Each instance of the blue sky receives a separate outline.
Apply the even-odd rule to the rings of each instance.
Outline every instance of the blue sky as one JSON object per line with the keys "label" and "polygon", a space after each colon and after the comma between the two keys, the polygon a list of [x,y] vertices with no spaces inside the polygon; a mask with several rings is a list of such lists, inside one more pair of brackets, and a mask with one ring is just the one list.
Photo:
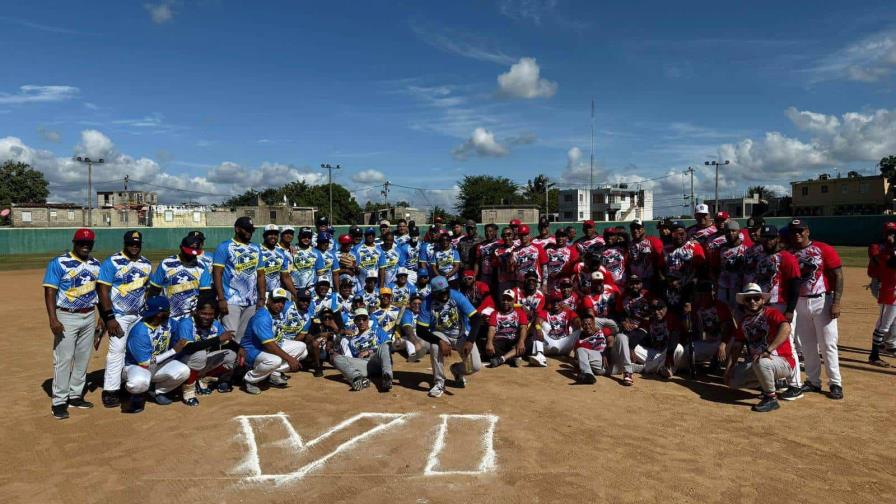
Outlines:
{"label": "blue sky", "polygon": [[[294,180],[323,181],[322,162],[344,165],[336,180],[354,189],[359,200],[376,199],[383,181],[427,190],[395,189],[391,196],[425,206],[452,202],[455,182],[465,174],[492,173],[523,181],[543,172],[566,188],[589,183],[590,99],[595,98],[597,183],[656,179],[642,183],[658,192],[657,206],[680,204],[684,168],[720,156],[733,162],[721,178],[724,195],[757,183],[787,187],[787,181],[837,169],[871,170],[883,154],[896,153],[896,118],[893,75],[896,68],[896,12],[890,2],[833,3],[787,2],[643,2],[605,6],[595,2],[497,0],[493,2],[238,2],[186,1],[21,3],[7,5],[0,16],[0,33],[6,71],[0,73],[0,159],[23,159],[48,174],[56,201],[83,197],[84,172],[68,159],[76,152],[105,157],[111,162],[96,171],[96,180],[118,180],[128,173],[140,188],[159,190],[164,201],[216,201],[223,195]],[[698,192],[708,195],[713,181],[702,167],[697,175]]]}

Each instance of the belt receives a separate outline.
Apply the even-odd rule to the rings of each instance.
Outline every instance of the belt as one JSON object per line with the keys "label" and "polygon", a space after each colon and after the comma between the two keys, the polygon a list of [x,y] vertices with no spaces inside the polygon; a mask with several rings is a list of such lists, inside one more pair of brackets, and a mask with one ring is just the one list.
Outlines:
{"label": "belt", "polygon": [[95,309],[94,307],[78,309],[71,309],[60,307],[57,306],[57,310],[62,311],[67,313],[84,314],[89,313],[94,311]]}
{"label": "belt", "polygon": [[826,293],[813,294],[815,295],[801,296],[801,297],[810,299],[814,299],[822,297],[827,295],[831,293],[827,292],[824,292]]}

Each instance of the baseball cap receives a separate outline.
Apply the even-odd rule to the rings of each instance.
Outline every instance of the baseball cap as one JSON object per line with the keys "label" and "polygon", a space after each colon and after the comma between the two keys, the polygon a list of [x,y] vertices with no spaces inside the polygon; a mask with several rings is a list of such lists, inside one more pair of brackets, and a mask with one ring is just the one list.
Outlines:
{"label": "baseball cap", "polygon": [[525,281],[526,280],[531,279],[535,279],[537,280],[539,278],[537,273],[535,271],[529,270],[531,271],[526,272],[524,276]]}
{"label": "baseball cap", "polygon": [[508,297],[512,299],[512,300],[516,300],[516,296],[515,292],[511,289],[507,289],[502,292],[502,297]]}
{"label": "baseball cap", "polygon": [[731,220],[724,224],[724,226],[725,230],[730,231],[740,231],[741,229],[739,222],[735,220]]}
{"label": "baseball cap", "polygon": [[641,227],[643,227],[643,223],[641,219],[635,219],[629,224],[630,228]]}
{"label": "baseball cap", "polygon": [[326,216],[321,216],[316,219],[316,226],[322,226],[327,225],[329,224],[328,219]]}
{"label": "baseball cap", "polygon": [[467,220],[465,224],[465,227],[470,228],[475,228],[477,225],[475,221],[471,220]]}
{"label": "baseball cap", "polygon": [[424,278],[428,278],[429,276],[429,272],[427,268],[419,268],[417,274],[418,278],[422,277]]}
{"label": "baseball cap", "polygon": [[410,227],[408,232],[411,237],[419,237],[420,233],[420,231],[418,227],[414,226]]}
{"label": "baseball cap", "polygon": [[124,233],[123,242],[127,245],[138,244],[142,244],[142,233],[136,230],[130,230]]}
{"label": "baseball cap", "polygon": [[253,222],[251,218],[247,216],[242,216],[235,221],[234,226],[235,227],[242,229],[249,232],[254,232],[255,228]]}
{"label": "baseball cap", "polygon": [[604,275],[602,272],[598,271],[594,271],[591,276],[592,280],[604,280]]}
{"label": "baseball cap", "polygon": [[676,220],[675,221],[671,221],[669,224],[669,229],[672,230],[681,229],[685,229],[686,227],[682,221]]}
{"label": "baseball cap", "polygon": [[724,221],[729,219],[730,217],[729,213],[725,211],[721,211],[717,212],[714,218],[714,220],[719,221]]}
{"label": "baseball cap", "polygon": [[286,234],[295,234],[295,228],[289,225],[286,225],[282,227],[281,232],[280,230],[281,235]]}
{"label": "baseball cap", "polygon": [[595,222],[592,220],[587,220],[583,222],[583,228],[591,228],[595,227]]}
{"label": "baseball cap", "polygon": [[554,302],[558,302],[563,300],[563,296],[561,292],[557,291],[554,291],[550,293],[548,297],[549,301]]}
{"label": "baseball cap", "polygon": [[404,267],[399,267],[396,273],[396,277],[399,276],[403,275],[405,276],[409,275],[409,273],[408,269]]}
{"label": "baseball cap", "polygon": [[474,278],[475,276],[475,271],[470,269],[467,269],[463,271],[463,277]]}
{"label": "baseball cap", "polygon": [[695,214],[709,214],[709,209],[708,205],[704,204],[697,204],[695,208]]}
{"label": "baseball cap", "polygon": [[562,228],[558,228],[554,233],[555,237],[567,236],[567,235],[566,231]]}
{"label": "baseball cap", "polygon": [[477,287],[478,292],[479,291],[480,295],[485,295],[489,293],[490,292],[490,288],[487,283],[483,282],[478,282]]}
{"label": "baseball cap", "polygon": [[[281,299],[289,299],[289,292],[282,288],[275,288],[271,293],[270,297],[272,300]],[[300,291],[296,294],[298,299],[302,299],[304,295],[307,299],[311,299],[305,291]]]}
{"label": "baseball cap", "polygon": [[522,224],[518,226],[517,230],[517,234],[520,236],[524,236],[529,235],[530,231],[530,229],[528,225]]}
{"label": "baseball cap", "polygon": [[572,286],[572,280],[567,277],[563,277],[565,278],[561,278],[558,282],[558,285],[562,287],[565,286]]}
{"label": "baseball cap", "polygon": [[363,234],[361,229],[360,227],[356,225],[352,225],[349,229],[349,234],[353,237],[357,236],[361,236]]}
{"label": "baseball cap", "polygon": [[349,274],[345,273],[341,274],[340,273],[339,280],[340,286],[345,285],[353,285],[355,284],[355,280],[353,276]]}
{"label": "baseball cap", "polygon": [[77,230],[74,234],[72,241],[95,241],[95,233],[91,230],[86,228],[82,228]]}
{"label": "baseball cap", "polygon": [[150,318],[155,316],[162,312],[170,311],[170,303],[167,297],[162,295],[156,295],[147,299],[141,314],[142,318]]}
{"label": "baseball cap", "polygon": [[302,238],[311,238],[314,234],[311,228],[307,227],[301,227],[299,231],[299,237]]}
{"label": "baseball cap", "polygon": [[378,282],[378,278],[376,276],[372,276],[366,276],[365,278],[365,282]]}
{"label": "baseball cap", "polygon": [[391,288],[387,287],[382,287],[379,292],[380,295],[390,295],[390,297],[393,293]]}
{"label": "baseball cap", "polygon": [[369,317],[368,309],[364,308],[359,308],[353,311],[353,318],[364,317]]}
{"label": "baseball cap", "polygon": [[198,237],[194,235],[192,236],[189,235],[183,238],[180,246],[183,253],[189,256],[199,256],[201,249],[201,242]]}
{"label": "baseball cap", "polygon": [[204,242],[206,238],[203,232],[202,232],[198,230],[193,230],[195,231],[190,231],[187,236],[195,236],[199,238],[199,240]]}
{"label": "baseball cap", "polygon": [[446,290],[450,287],[447,280],[444,276],[436,276],[430,281],[430,285],[432,292],[438,292]]}
{"label": "baseball cap", "polygon": [[326,277],[322,277],[317,280],[316,285],[325,285],[329,286],[332,282]]}
{"label": "baseball cap", "polygon": [[371,227],[367,227],[364,233],[365,236],[370,235],[376,235],[376,231],[375,228]]}
{"label": "baseball cap", "polygon": [[379,222],[379,226],[382,227],[387,227],[391,226],[391,225],[390,221],[384,219]]}
{"label": "baseball cap", "polygon": [[657,228],[671,228],[672,221],[669,218],[665,218],[660,220],[657,224]]}
{"label": "baseball cap", "polygon": [[522,223],[520,219],[513,219],[509,221],[509,226],[520,226]]}
{"label": "baseball cap", "polygon": [[776,238],[779,233],[778,229],[773,225],[765,225],[760,228],[759,236],[763,238]]}
{"label": "baseball cap", "polygon": [[538,228],[540,229],[549,228],[550,226],[550,222],[544,219],[540,219],[538,223]]}
{"label": "baseball cap", "polygon": [[323,232],[318,234],[316,241],[318,243],[322,243],[324,242],[329,243],[332,239],[330,233]]}
{"label": "baseball cap", "polygon": [[341,234],[338,240],[341,245],[350,244],[352,243],[352,237],[347,234]]}
{"label": "baseball cap", "polygon": [[273,224],[268,224],[264,226],[263,235],[264,236],[266,236],[270,234],[279,234],[280,230],[278,225]]}
{"label": "baseball cap", "polygon": [[788,225],[788,229],[791,230],[803,230],[807,228],[807,226],[799,219],[792,219]]}
{"label": "baseball cap", "polygon": [[638,275],[633,273],[628,276],[627,280],[629,284],[634,283],[642,283],[642,279]]}

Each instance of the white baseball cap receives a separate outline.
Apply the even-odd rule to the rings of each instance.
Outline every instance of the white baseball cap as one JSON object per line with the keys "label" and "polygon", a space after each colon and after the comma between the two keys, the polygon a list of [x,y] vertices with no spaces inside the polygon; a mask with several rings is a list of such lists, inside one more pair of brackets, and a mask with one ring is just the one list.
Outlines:
{"label": "white baseball cap", "polygon": [[277,288],[272,291],[270,295],[271,299],[289,299],[289,294],[285,289],[281,288]]}
{"label": "white baseball cap", "polygon": [[403,275],[408,275],[409,273],[408,269],[404,267],[399,267],[396,273],[396,276]]}
{"label": "white baseball cap", "polygon": [[389,226],[391,225],[390,221],[383,219],[385,220],[381,220],[379,224],[381,226]]}
{"label": "white baseball cap", "polygon": [[295,228],[289,225],[285,225],[285,227],[284,225],[280,231],[282,235],[282,233],[292,232],[294,234]]}
{"label": "white baseball cap", "polygon": [[709,214],[709,209],[708,205],[704,204],[698,204],[695,209],[695,214]]}
{"label": "white baseball cap", "polygon": [[368,309],[364,308],[357,308],[353,313],[353,318],[356,318],[360,316],[369,317]]}
{"label": "white baseball cap", "polygon": [[276,232],[280,232],[280,229],[278,225],[274,224],[266,224],[264,228],[264,232],[266,233],[272,231]]}
{"label": "white baseball cap", "polygon": [[596,271],[592,273],[591,278],[594,280],[604,280],[604,274],[600,271]]}
{"label": "white baseball cap", "polygon": [[510,297],[512,300],[516,300],[516,296],[515,292],[511,289],[507,289],[503,291],[502,296]]}

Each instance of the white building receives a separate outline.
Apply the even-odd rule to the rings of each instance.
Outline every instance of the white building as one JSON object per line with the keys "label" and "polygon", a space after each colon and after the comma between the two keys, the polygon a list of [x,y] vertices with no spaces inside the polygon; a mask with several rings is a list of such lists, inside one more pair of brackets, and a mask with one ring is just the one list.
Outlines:
{"label": "white building", "polygon": [[635,219],[648,220],[653,220],[653,197],[651,191],[630,186],[624,183],[610,185],[602,185],[594,189],[590,199],[588,189],[572,189],[560,190],[559,197],[559,207],[560,219],[567,222],[591,220],[598,221],[630,221]]}

